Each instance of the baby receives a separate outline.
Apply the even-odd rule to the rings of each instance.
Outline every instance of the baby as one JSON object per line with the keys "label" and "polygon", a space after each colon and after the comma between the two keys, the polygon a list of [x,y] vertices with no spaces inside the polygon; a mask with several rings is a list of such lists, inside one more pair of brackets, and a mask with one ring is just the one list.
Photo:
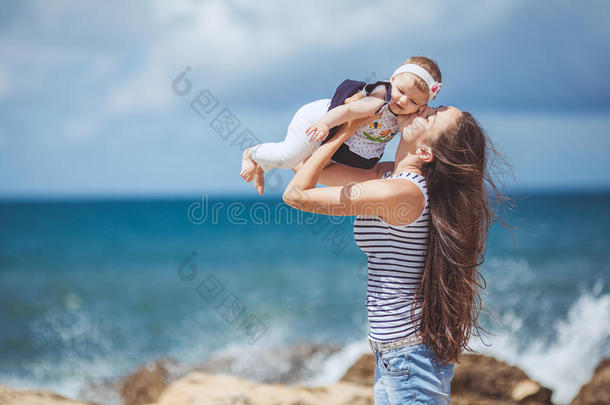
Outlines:
{"label": "baby", "polygon": [[369,84],[351,80],[346,80],[339,85],[332,99],[322,99],[302,106],[295,114],[289,126],[285,139],[281,142],[259,144],[243,152],[241,175],[248,183],[255,177],[255,185],[259,194],[263,194],[262,172],[275,168],[290,169],[295,167],[335,134],[339,125],[355,119],[382,114],[375,121],[359,127],[351,137],[346,140],[332,157],[332,161],[354,167],[366,169],[372,168],[380,159],[387,143],[399,132],[397,117],[421,112],[440,90],[442,77],[437,64],[427,57],[416,56],[410,58],[394,71],[390,81],[381,81]]}

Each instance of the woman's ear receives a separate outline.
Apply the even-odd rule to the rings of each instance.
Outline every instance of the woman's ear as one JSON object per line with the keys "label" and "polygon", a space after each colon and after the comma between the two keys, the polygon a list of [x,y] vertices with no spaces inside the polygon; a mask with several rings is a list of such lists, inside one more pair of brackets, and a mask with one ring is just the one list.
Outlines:
{"label": "woman's ear", "polygon": [[417,148],[416,153],[421,160],[426,163],[428,163],[432,161],[434,157],[432,151],[432,149],[427,145],[422,145]]}

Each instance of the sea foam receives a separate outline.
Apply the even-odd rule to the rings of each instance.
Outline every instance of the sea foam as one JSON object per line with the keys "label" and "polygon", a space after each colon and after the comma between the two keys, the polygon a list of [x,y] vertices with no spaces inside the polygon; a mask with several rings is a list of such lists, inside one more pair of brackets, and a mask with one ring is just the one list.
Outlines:
{"label": "sea foam", "polygon": [[[515,335],[509,332],[505,333],[494,332],[497,336],[485,337],[485,346],[477,337],[471,340],[470,345],[477,353],[488,355],[524,370],[530,377],[553,390],[553,401],[558,404],[568,404],[578,392],[581,386],[589,381],[596,366],[602,357],[610,355],[610,294],[599,295],[603,287],[598,282],[592,291],[583,292],[578,299],[570,308],[566,319],[557,320],[552,326],[555,338],[550,344],[544,339],[533,339],[522,349]],[[334,354],[327,359],[316,376],[305,382],[308,386],[326,385],[338,381],[352,364],[363,354],[371,352],[364,338],[347,343],[339,352]],[[520,328],[521,320],[513,317],[508,323],[509,327]]]}

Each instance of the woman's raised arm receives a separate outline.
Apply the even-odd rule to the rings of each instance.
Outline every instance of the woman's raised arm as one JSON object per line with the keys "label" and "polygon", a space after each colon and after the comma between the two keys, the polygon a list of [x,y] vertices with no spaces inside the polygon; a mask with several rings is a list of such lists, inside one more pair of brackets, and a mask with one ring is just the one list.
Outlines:
{"label": "woman's raised arm", "polygon": [[[389,180],[380,180],[378,176],[373,179],[355,182],[341,186],[318,188],[316,186],[325,164],[339,147],[359,126],[371,121],[372,117],[354,121],[343,126],[331,140],[320,147],[305,163],[297,172],[287,187],[283,195],[283,199],[288,205],[304,211],[337,216],[352,216],[357,215],[376,216],[393,225],[403,225],[411,222],[418,217],[425,204],[424,198],[418,187],[410,182],[406,182],[399,179]],[[370,169],[370,174],[374,173],[376,169]]]}
{"label": "woman's raised arm", "polygon": [[380,162],[370,169],[364,169],[352,167],[339,163],[334,162],[324,168],[318,180],[318,184],[321,184],[329,186],[340,186],[356,182],[363,182],[369,180],[379,179],[387,172],[394,169],[394,161],[390,162]]}
{"label": "woman's raised arm", "polygon": [[[371,169],[366,169],[356,168],[334,162],[324,168],[318,179],[318,184],[330,186],[340,186],[355,182],[362,182],[367,180],[380,179],[388,170],[393,170],[394,162],[382,162],[378,163]],[[358,92],[344,100],[344,105],[360,101],[365,97],[362,92]],[[385,89],[371,93],[371,96],[377,97],[381,100],[385,100]],[[296,173],[304,164],[304,162],[292,169]],[[366,123],[368,119],[365,117],[361,122]]]}

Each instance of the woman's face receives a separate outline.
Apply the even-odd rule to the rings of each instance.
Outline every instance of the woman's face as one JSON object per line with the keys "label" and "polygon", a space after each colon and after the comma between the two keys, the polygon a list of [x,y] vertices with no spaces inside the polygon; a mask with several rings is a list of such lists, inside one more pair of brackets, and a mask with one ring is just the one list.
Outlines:
{"label": "woman's face", "polygon": [[442,106],[435,108],[428,107],[419,115],[413,114],[399,117],[398,124],[402,134],[403,139],[408,142],[419,141],[425,141],[433,144],[444,131],[458,119],[461,114],[460,110],[454,107]]}

